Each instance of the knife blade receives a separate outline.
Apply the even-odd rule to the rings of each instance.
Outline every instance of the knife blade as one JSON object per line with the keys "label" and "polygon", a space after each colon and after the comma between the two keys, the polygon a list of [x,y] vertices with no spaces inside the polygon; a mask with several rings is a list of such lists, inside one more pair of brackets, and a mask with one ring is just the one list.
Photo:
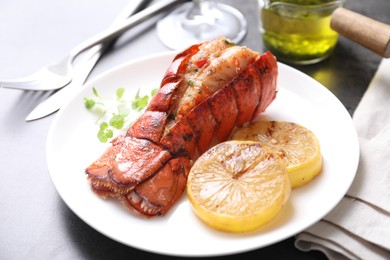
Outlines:
{"label": "knife blade", "polygon": [[[104,49],[105,44],[101,44],[92,48],[86,53],[83,61],[80,61],[80,63],[85,61],[80,72],[76,73],[74,79],[70,84],[56,92],[47,99],[40,103],[37,107],[32,110],[25,120],[28,121],[36,120],[56,112],[78,89],[82,86],[101,55],[102,49]],[[136,19],[133,19],[134,26],[138,24],[149,17],[153,16],[174,6],[175,5],[183,2],[183,0],[168,0],[154,5],[140,12]],[[130,12],[128,11],[127,7],[115,21],[114,26],[126,18]],[[133,13],[135,13],[137,9],[142,7],[145,1],[146,0],[137,0],[137,4],[138,8],[134,8],[134,4],[134,0],[130,3],[130,7],[133,6]],[[128,12],[126,16],[123,15],[125,11]],[[130,29],[132,26],[128,26]]]}

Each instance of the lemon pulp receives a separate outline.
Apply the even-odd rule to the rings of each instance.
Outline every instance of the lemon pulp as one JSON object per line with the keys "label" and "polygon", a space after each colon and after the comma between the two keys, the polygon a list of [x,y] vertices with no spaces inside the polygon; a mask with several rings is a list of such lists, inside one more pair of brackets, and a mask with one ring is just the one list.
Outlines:
{"label": "lemon pulp", "polygon": [[233,232],[244,232],[256,229],[273,219],[280,211],[290,195],[291,187],[285,164],[275,152],[260,143],[248,141],[229,141],[218,145],[205,152],[194,164],[188,177],[187,188],[188,197],[193,209],[198,217],[208,225],[219,230]]}
{"label": "lemon pulp", "polygon": [[259,121],[239,129],[233,134],[233,139],[238,140],[250,140],[259,142],[269,147],[279,155],[286,164],[290,179],[291,184],[293,188],[301,186],[307,183],[320,173],[322,168],[322,158],[319,141],[312,131],[298,124],[292,122],[276,121]]}

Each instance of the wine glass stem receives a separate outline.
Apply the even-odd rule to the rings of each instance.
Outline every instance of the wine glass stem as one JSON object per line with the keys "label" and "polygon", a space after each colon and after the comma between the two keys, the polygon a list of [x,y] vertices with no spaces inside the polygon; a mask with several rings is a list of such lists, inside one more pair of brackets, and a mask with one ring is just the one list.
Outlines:
{"label": "wine glass stem", "polygon": [[197,16],[201,16],[205,15],[206,12],[207,14],[207,10],[210,10],[213,6],[213,4],[214,0],[192,0],[193,4],[192,6],[189,10],[187,16],[188,19],[194,19],[196,15]]}

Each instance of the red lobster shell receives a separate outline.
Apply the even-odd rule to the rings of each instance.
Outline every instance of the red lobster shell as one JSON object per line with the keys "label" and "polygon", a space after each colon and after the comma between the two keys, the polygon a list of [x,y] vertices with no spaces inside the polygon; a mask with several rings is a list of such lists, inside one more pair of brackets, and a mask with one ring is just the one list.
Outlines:
{"label": "red lobster shell", "polygon": [[180,197],[185,189],[188,174],[193,161],[213,144],[227,140],[235,126],[239,127],[252,120],[272,102],[276,95],[277,61],[270,52],[261,55],[245,47],[236,46],[223,37],[213,41],[192,46],[185,50],[174,58],[163,79],[159,90],[144,113],[128,130],[126,134],[116,138],[100,158],[91,164],[86,170],[93,191],[103,198],[110,196],[119,198],[124,205],[135,214],[146,218],[158,215],[165,215]]}

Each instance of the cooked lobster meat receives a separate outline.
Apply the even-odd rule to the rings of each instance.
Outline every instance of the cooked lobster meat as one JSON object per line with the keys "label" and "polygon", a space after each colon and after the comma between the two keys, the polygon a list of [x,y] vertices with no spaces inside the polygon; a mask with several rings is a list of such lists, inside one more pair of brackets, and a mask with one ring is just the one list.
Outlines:
{"label": "cooked lobster meat", "polygon": [[165,215],[180,197],[185,189],[187,177],[193,161],[212,145],[228,139],[234,127],[239,127],[255,118],[259,113],[263,112],[276,96],[277,63],[275,57],[269,52],[262,55],[246,47],[237,46],[225,38],[219,38],[215,40],[191,46],[175,57],[162,80],[160,89],[151,101],[146,110],[124,135],[117,137],[103,154],[85,170],[94,193],[102,197],[117,197],[129,210],[138,215],[147,218],[158,215]]}

